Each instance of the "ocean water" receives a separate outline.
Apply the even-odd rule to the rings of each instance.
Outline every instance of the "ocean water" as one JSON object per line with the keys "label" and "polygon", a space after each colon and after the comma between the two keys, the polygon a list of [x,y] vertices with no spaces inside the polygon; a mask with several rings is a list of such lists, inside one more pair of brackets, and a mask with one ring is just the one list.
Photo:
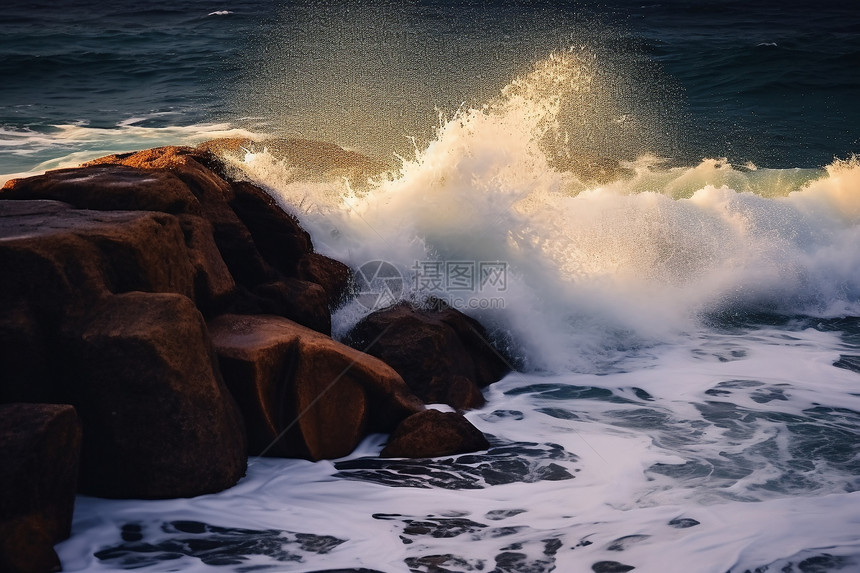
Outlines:
{"label": "ocean water", "polygon": [[161,501],[78,499],[72,537],[57,547],[66,571],[152,571],[605,572],[860,572],[860,164],[852,154],[860,149],[860,11],[847,3],[705,2],[522,3],[516,2],[402,2],[353,3],[232,1],[101,5],[92,2],[26,3],[11,0],[0,14],[0,179],[71,164],[103,154],[164,144],[192,144],[216,137],[295,137],[336,143],[380,161],[379,173],[369,178],[289,161],[276,147],[257,142],[225,157],[236,173],[262,185],[309,229],[319,250],[357,268],[361,295],[334,313],[335,336],[341,336],[378,303],[441,298],[481,320],[516,371],[485,390],[487,405],[466,416],[492,439],[487,452],[429,460],[380,460],[385,435],[371,435],[348,458],[320,462],[251,458],[247,476],[231,490],[199,498]]}

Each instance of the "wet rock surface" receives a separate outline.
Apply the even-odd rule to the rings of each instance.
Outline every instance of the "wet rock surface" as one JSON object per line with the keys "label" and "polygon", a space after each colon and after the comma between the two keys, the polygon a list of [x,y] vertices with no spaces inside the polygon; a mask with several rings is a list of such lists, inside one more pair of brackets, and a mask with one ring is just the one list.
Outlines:
{"label": "wet rock surface", "polygon": [[487,449],[490,445],[485,436],[464,417],[456,412],[442,412],[430,409],[414,414],[402,421],[393,433],[388,443],[379,455],[384,458],[426,458],[474,452]]}
{"label": "wet rock surface", "polygon": [[430,309],[416,308],[407,303],[400,303],[392,307],[372,313],[360,321],[344,340],[349,345],[376,356],[392,366],[403,378],[416,395],[426,403],[444,403],[459,409],[474,408],[485,404],[480,388],[498,380],[510,370],[508,362],[494,349],[484,328],[476,321],[452,308]]}
{"label": "wet rock surface", "polygon": [[306,457],[314,460],[344,456],[351,452],[368,431],[390,432],[404,418],[423,409],[423,404],[413,395],[393,369],[374,357],[364,354],[284,318],[271,316],[223,315],[208,324],[224,379],[243,411],[248,429],[251,455]]}

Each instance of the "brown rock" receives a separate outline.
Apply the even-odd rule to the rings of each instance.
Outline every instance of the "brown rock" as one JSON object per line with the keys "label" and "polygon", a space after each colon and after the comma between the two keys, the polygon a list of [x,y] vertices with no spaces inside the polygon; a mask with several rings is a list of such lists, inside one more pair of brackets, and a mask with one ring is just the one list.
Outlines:
{"label": "brown rock", "polygon": [[81,442],[81,430],[74,408],[68,405],[28,404],[0,405],[0,515],[0,571],[11,573],[33,573],[60,570],[60,562],[52,546],[70,536],[78,472]]}
{"label": "brown rock", "polygon": [[331,316],[328,304],[328,297],[322,286],[311,282],[288,278],[282,280],[264,284],[254,289],[253,295],[261,314],[272,314],[287,318],[302,325],[327,335],[331,335]]}
{"label": "brown rock", "polygon": [[215,157],[205,152],[197,151],[189,147],[166,146],[134,152],[107,156],[85,163],[84,167],[104,165],[121,165],[141,169],[149,172],[162,170],[172,173],[181,180],[200,202],[204,213],[211,220],[211,214],[225,206],[233,197],[232,187],[213,169],[218,163]]}
{"label": "brown rock", "polygon": [[246,469],[246,442],[241,417],[218,372],[203,318],[189,299],[177,294],[134,293],[109,297],[84,320],[68,329],[64,348],[68,353],[69,383],[74,385],[75,401],[84,429],[83,459],[81,490],[102,497],[152,498],[185,497],[220,491],[235,484]]}
{"label": "brown rock", "polygon": [[20,302],[0,306],[0,368],[2,375],[0,383],[0,403],[25,402],[65,402],[60,375],[56,366],[48,357],[56,355],[55,346],[51,340],[53,332],[45,330],[27,304]]}
{"label": "brown rock", "polygon": [[247,421],[251,454],[306,457],[314,460],[340,457],[351,452],[368,431],[390,431],[405,417],[422,409],[423,405],[409,391],[399,376],[388,366],[376,359],[345,346],[328,337],[280,317],[226,315],[209,322],[209,328],[225,380],[240,405]]}
{"label": "brown rock", "polygon": [[218,162],[210,153],[197,151],[187,147],[162,147],[135,152],[104,157],[85,164],[85,169],[108,165],[116,165],[139,169],[144,173],[168,172],[180,180],[199,204],[199,213],[212,224],[215,241],[222,256],[237,282],[252,286],[277,278],[275,272],[259,253],[248,229],[229,205],[235,198],[233,187],[210,168]]}
{"label": "brown rock", "polygon": [[0,192],[0,199],[55,200],[66,202],[80,209],[107,210],[134,210],[157,211],[175,214],[183,213],[200,214],[201,205],[184,182],[170,171],[151,171],[120,165],[107,164],[84,168],[73,168],[50,171],[40,176],[8,181]]}
{"label": "brown rock", "polygon": [[271,196],[258,187],[246,182],[233,182],[234,196],[231,206],[248,229],[257,248],[266,261],[287,277],[297,277],[299,259],[313,250],[310,236],[299,224],[296,218],[282,210]]}
{"label": "brown rock", "polygon": [[89,308],[107,294],[131,291],[172,292],[194,297],[194,270],[190,262],[183,234],[177,219],[171,215],[153,212],[97,211],[71,209],[65,204],[49,201],[0,201],[0,268],[4,269],[4,279],[0,285],[0,311],[25,304],[50,328],[62,317]]}
{"label": "brown rock", "polygon": [[485,436],[464,417],[457,413],[429,409],[413,415],[406,419],[398,426],[380,455],[389,458],[398,457],[425,458],[459,454],[489,449],[489,444]]}
{"label": "brown rock", "polygon": [[501,378],[509,369],[506,362],[490,344],[485,330],[477,321],[451,308],[436,310],[417,309],[406,303],[401,303],[392,307],[372,313],[359,322],[347,337],[347,344],[379,358],[394,368],[403,378],[412,390],[426,403],[446,403],[457,409],[481,406],[485,402],[479,389]]}
{"label": "brown rock", "polygon": [[351,290],[353,280],[351,271],[347,265],[335,260],[316,253],[308,253],[302,257],[298,264],[298,275],[301,279],[321,285],[327,294],[330,308],[336,308],[347,298]]}
{"label": "brown rock", "polygon": [[180,215],[178,218],[183,232],[189,260],[193,268],[195,300],[198,306],[204,314],[208,314],[224,307],[235,293],[236,289],[236,284],[214,241],[212,226],[205,218],[190,215]]}

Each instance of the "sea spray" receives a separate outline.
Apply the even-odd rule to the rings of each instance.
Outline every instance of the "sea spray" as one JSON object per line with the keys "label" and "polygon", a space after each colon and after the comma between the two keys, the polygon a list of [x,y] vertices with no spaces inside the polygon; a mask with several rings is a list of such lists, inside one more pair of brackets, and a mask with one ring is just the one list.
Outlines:
{"label": "sea spray", "polygon": [[[504,303],[493,309],[463,308],[514,340],[528,369],[594,371],[639,349],[670,341],[696,327],[705,316],[742,310],[834,316],[860,309],[860,256],[856,248],[860,167],[855,159],[835,162],[825,170],[774,170],[732,166],[723,159],[706,159],[693,167],[670,167],[657,157],[644,155],[634,162],[613,160],[613,177],[601,183],[575,162],[576,138],[570,132],[570,102],[592,96],[595,59],[589,54],[571,50],[549,55],[528,74],[513,80],[494,100],[478,108],[462,109],[438,127],[436,138],[411,158],[401,158],[401,169],[363,181],[317,177],[266,152],[247,153],[236,162],[249,177],[265,185],[286,209],[299,212],[320,250],[355,267],[379,259],[393,264],[404,278],[403,298],[417,298],[416,267],[426,261],[504,262],[506,268]],[[335,314],[335,334],[341,335],[370,310],[354,300]],[[481,296],[477,284],[465,296]],[[452,290],[433,293],[443,297],[455,294]]]}

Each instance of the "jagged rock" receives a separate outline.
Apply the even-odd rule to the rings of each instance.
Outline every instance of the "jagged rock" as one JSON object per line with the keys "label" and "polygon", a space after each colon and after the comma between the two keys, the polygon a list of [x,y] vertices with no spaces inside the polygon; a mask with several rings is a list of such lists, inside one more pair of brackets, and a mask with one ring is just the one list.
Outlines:
{"label": "jagged rock", "polygon": [[117,165],[139,169],[143,174],[169,172],[182,182],[199,204],[199,214],[206,218],[213,226],[214,239],[222,256],[237,282],[252,286],[277,278],[277,273],[263,258],[255,246],[252,234],[230,206],[230,202],[235,199],[235,193],[232,186],[206,165],[215,160],[211,156],[187,147],[173,147],[169,146],[104,157],[85,164],[84,169],[92,169],[107,165]]}
{"label": "jagged rock", "polygon": [[0,517],[0,571],[11,573],[36,573],[60,570],[60,562],[52,546],[70,536],[77,480],[81,441],[81,430],[74,408],[68,405],[28,404],[0,404]]}
{"label": "jagged rock", "polygon": [[390,458],[428,458],[474,452],[488,449],[490,445],[486,437],[461,414],[428,409],[406,418],[397,428],[391,436],[388,443],[379,456]]}
{"label": "jagged rock", "polygon": [[306,457],[314,460],[340,457],[351,452],[368,431],[390,432],[402,419],[424,408],[422,403],[411,393],[396,372],[379,360],[336,342],[330,338],[281,317],[226,315],[209,322],[209,328],[225,381],[242,409],[247,423],[251,454]]}
{"label": "jagged rock", "polygon": [[64,347],[68,381],[84,430],[81,491],[104,497],[151,498],[189,497],[219,491],[234,485],[246,470],[246,439],[241,417],[233,399],[220,379],[203,317],[188,298],[180,295],[134,292],[108,297],[85,318],[67,329]]}
{"label": "jagged rock", "polygon": [[417,309],[405,302],[373,313],[359,322],[346,338],[347,344],[379,358],[394,368],[403,378],[412,390],[426,403],[445,403],[460,409],[480,406],[485,402],[479,389],[497,380],[510,370],[507,363],[490,344],[485,330],[477,321],[451,308],[439,310]]}
{"label": "jagged rock", "polygon": [[308,253],[299,260],[298,267],[298,275],[301,279],[322,285],[327,294],[330,308],[337,308],[349,295],[353,280],[352,273],[348,266],[340,262],[316,253]]}
{"label": "jagged rock", "polygon": [[246,182],[233,183],[234,197],[230,204],[248,229],[258,250],[268,262],[287,277],[298,277],[298,262],[302,257],[314,249],[309,235],[299,224],[296,218],[282,210],[277,204],[274,199],[258,187]]}

